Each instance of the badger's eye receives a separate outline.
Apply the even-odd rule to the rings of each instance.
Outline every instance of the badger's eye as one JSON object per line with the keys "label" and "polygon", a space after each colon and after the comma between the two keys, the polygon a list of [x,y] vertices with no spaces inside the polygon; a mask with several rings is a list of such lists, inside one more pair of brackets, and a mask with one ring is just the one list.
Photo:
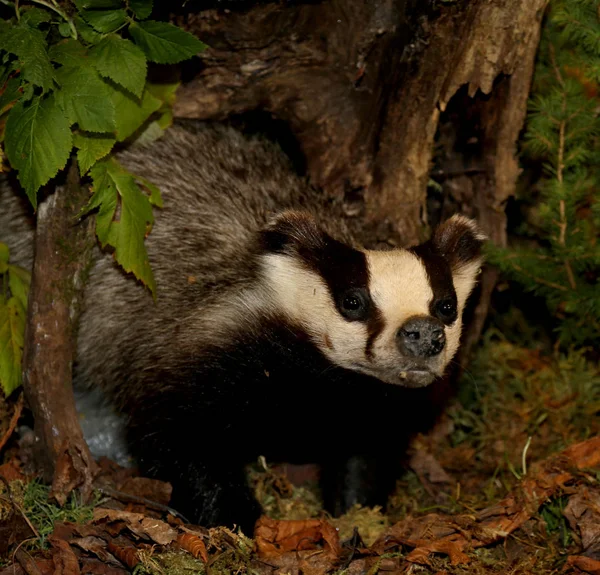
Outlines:
{"label": "badger's eye", "polygon": [[454,322],[457,316],[457,309],[456,302],[451,298],[444,298],[436,303],[435,309],[439,318],[446,323],[450,323]]}
{"label": "badger's eye", "polygon": [[366,319],[369,311],[369,297],[366,290],[358,288],[347,290],[340,299],[340,312],[345,318],[351,321],[358,321]]}

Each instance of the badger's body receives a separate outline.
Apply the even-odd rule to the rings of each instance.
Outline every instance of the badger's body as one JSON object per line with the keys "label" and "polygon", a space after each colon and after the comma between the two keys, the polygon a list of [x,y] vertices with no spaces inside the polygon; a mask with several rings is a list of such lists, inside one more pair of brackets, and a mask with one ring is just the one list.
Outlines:
{"label": "badger's body", "polygon": [[[158,288],[156,305],[145,289],[117,268],[110,255],[99,255],[90,277],[79,331],[75,384],[103,388],[118,409],[128,416],[127,441],[143,472],[171,481],[174,487],[174,506],[204,525],[238,523],[247,528],[258,515],[258,507],[245,483],[244,466],[261,454],[272,460],[321,462],[325,504],[336,513],[355,503],[383,503],[395,480],[394,460],[415,417],[413,401],[420,388],[443,375],[458,346],[461,326],[460,316],[479,269],[481,237],[472,221],[456,217],[440,229],[431,241],[412,250],[362,251],[341,220],[331,217],[327,200],[294,175],[285,156],[275,145],[258,138],[248,138],[230,128],[185,125],[175,127],[149,148],[121,153],[123,165],[160,186],[165,204],[146,243]],[[9,242],[13,256],[28,266],[31,230],[1,223],[24,218],[21,209],[4,188],[0,195],[0,240]]]}

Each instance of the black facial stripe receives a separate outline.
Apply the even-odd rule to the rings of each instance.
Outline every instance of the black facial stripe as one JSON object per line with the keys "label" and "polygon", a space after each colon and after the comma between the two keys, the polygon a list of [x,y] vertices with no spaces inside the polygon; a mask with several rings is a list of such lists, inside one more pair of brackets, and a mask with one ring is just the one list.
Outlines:
{"label": "black facial stripe", "polygon": [[367,323],[368,336],[365,348],[365,356],[369,359],[373,359],[373,353],[372,348],[376,339],[385,327],[385,321],[379,309],[376,308],[373,303],[373,310]]}
{"label": "black facial stripe", "polygon": [[318,273],[324,280],[336,305],[339,306],[344,293],[351,288],[360,288],[369,293],[369,273],[365,254],[346,245],[324,234],[321,245],[316,250],[302,245],[298,246],[297,252],[303,262],[309,269]]}
{"label": "black facial stripe", "polygon": [[[446,299],[450,301],[456,306],[457,300],[452,278],[452,274],[449,262],[434,248],[432,242],[428,241],[410,249],[423,262],[433,293],[433,298],[429,305],[430,314],[435,317],[438,317],[436,306],[440,301]],[[454,323],[456,316],[447,321],[443,321],[448,324]]]}

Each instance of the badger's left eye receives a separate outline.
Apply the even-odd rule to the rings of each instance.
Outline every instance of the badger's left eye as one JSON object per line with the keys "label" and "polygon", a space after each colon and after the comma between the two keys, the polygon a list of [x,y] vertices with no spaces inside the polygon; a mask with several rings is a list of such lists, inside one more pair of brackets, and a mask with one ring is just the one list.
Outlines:
{"label": "badger's left eye", "polygon": [[342,296],[340,300],[340,312],[345,318],[351,321],[359,321],[364,320],[368,317],[370,302],[369,297],[365,289],[355,288],[346,291]]}
{"label": "badger's left eye", "polygon": [[438,301],[435,306],[436,313],[439,318],[445,323],[450,323],[454,322],[457,316],[457,309],[456,302],[451,298],[445,298]]}

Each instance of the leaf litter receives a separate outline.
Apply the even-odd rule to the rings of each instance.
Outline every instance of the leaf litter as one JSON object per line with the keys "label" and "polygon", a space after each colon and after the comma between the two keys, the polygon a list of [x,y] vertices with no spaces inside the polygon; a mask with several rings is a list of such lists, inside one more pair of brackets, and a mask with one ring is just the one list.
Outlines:
{"label": "leaf litter", "polygon": [[429,434],[417,436],[409,451],[408,468],[387,511],[356,507],[340,518],[329,518],[321,509],[313,472],[304,473],[302,487],[293,484],[294,474],[262,462],[249,471],[249,478],[266,511],[250,538],[236,529],[195,527],[169,511],[170,484],[141,477],[107,460],[101,460],[95,501],[86,507],[74,493],[61,509],[48,500],[49,488],[22,470],[20,449],[8,446],[0,474],[0,575],[35,573],[89,573],[114,575],[123,573],[290,574],[374,575],[380,573],[465,574],[469,573],[600,574],[600,439],[597,419],[598,373],[577,354],[551,359],[508,343],[495,341],[493,351],[484,345],[479,358],[486,371],[481,377],[476,360],[469,378],[477,377],[476,399],[460,390],[458,400]]}

